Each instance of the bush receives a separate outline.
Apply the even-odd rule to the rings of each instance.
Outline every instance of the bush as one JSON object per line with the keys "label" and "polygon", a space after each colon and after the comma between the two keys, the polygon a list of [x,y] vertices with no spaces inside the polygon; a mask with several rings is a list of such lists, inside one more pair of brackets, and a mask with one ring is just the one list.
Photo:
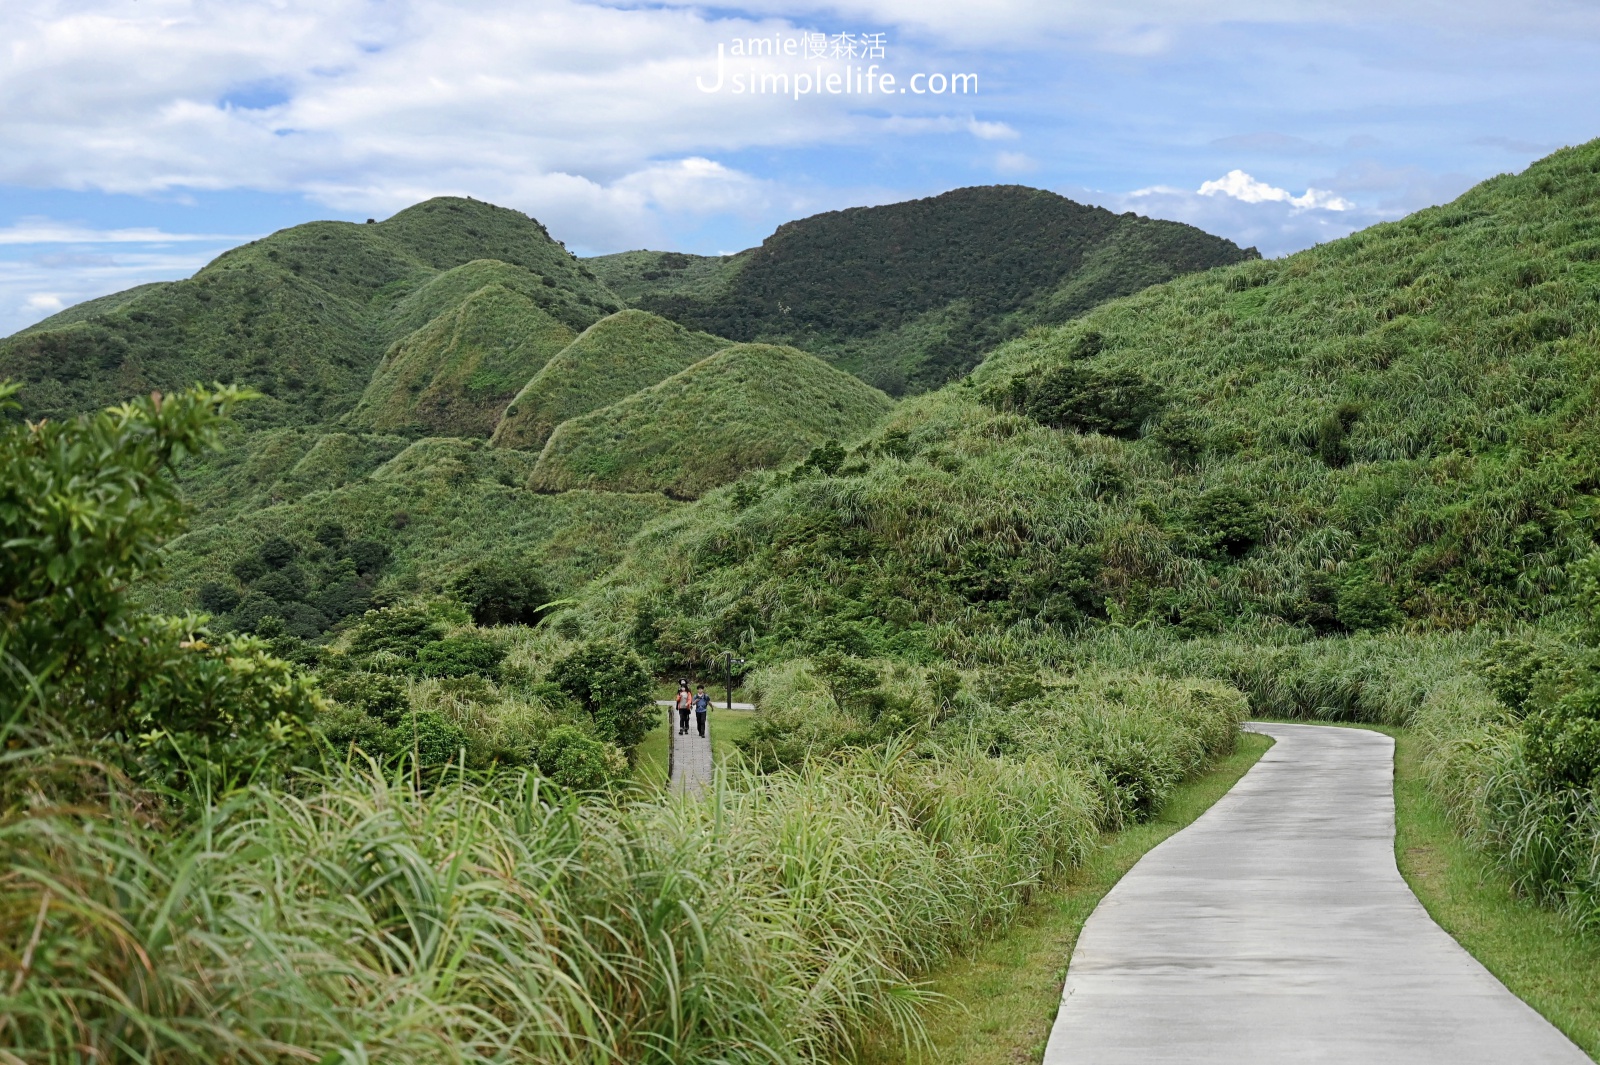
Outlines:
{"label": "bush", "polygon": [[988,397],[992,403],[1015,410],[1053,428],[1097,433],[1126,438],[1136,437],[1143,423],[1163,406],[1163,393],[1159,386],[1135,371],[1112,369],[1102,370],[1071,363],[1040,373],[1014,377],[998,392]]}
{"label": "bush", "polygon": [[403,716],[389,737],[390,753],[402,756],[409,754],[414,757],[420,769],[438,769],[459,762],[468,743],[467,734],[438,711],[427,710],[410,712]]}
{"label": "bush", "polygon": [[416,656],[416,670],[423,676],[448,678],[481,675],[490,679],[498,679],[500,665],[506,654],[506,649],[474,632],[464,632],[429,643],[420,648]]}
{"label": "bush", "polygon": [[351,672],[334,675],[326,680],[324,686],[327,695],[339,704],[357,711],[392,727],[410,707],[408,686],[405,681],[387,674],[358,672]]}
{"label": "bush", "polygon": [[597,791],[626,775],[626,762],[615,756],[615,748],[586,735],[579,729],[569,724],[553,728],[539,745],[536,758],[541,773],[562,786],[577,791]]}
{"label": "bush", "polygon": [[1224,485],[1204,491],[1191,507],[1190,522],[1197,532],[1200,543],[1206,549],[1236,558],[1245,554],[1261,540],[1266,528],[1266,511],[1252,493],[1236,486]]}
{"label": "bush", "polygon": [[[171,468],[177,458],[213,446],[231,408],[250,394],[231,388],[212,393],[198,389],[64,420],[0,425],[0,649],[0,708],[26,710],[23,722],[114,746],[132,769],[171,787],[232,785],[267,768],[277,769],[306,735],[304,726],[322,705],[309,684],[256,640],[215,638],[192,620],[144,614],[126,589],[159,569],[163,542],[181,529],[182,510]],[[17,389],[0,383],[0,407]]]}
{"label": "bush", "polygon": [[636,747],[655,720],[651,678],[639,656],[620,644],[609,641],[590,641],[557,662],[547,677],[578,702],[590,716],[599,735],[628,751]]}
{"label": "bush", "polygon": [[294,561],[299,556],[299,549],[294,543],[280,536],[274,536],[262,543],[258,549],[257,556],[263,565],[270,570],[280,569]]}
{"label": "bush", "polygon": [[491,626],[517,624],[532,625],[538,620],[540,610],[550,602],[551,595],[532,564],[504,559],[489,559],[474,563],[450,582],[449,591],[469,609],[475,623],[481,626]]}
{"label": "bush", "polygon": [[365,613],[353,631],[349,647],[353,654],[369,658],[382,655],[393,656],[406,661],[413,661],[424,646],[443,638],[446,630],[425,607],[394,607]]}
{"label": "bush", "polygon": [[205,582],[198,590],[198,600],[201,608],[213,615],[221,615],[232,611],[240,602],[241,597],[234,589],[218,582]]}

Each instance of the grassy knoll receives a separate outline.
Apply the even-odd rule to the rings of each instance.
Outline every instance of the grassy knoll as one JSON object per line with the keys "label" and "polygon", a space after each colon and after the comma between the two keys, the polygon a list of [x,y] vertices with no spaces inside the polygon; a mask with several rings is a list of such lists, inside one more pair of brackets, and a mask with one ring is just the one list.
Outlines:
{"label": "grassy knoll", "polygon": [[679,498],[692,498],[747,471],[794,461],[830,439],[851,439],[869,430],[892,406],[887,397],[814,357],[793,349],[761,345],[737,345],[726,349],[622,401],[561,425],[547,442],[529,484],[540,491],[558,491],[587,486],[622,491],[662,491]]}
{"label": "grassy knoll", "polygon": [[1105,837],[1083,863],[1034,897],[1010,929],[929,975],[929,987],[941,1000],[928,1012],[926,1045],[909,1051],[895,1042],[871,1042],[849,1060],[861,1065],[888,1065],[900,1062],[937,1062],[952,1065],[1012,1065],[1040,1060],[1059,1005],[1068,963],[1083,925],[1107,892],[1148,851],[1195,820],[1234,785],[1272,744],[1268,737],[1244,733],[1234,753],[1174,790],[1151,820]]}
{"label": "grassy knoll", "polygon": [[494,445],[539,450],[559,424],[609,405],[680,372],[729,343],[644,312],[626,309],[595,323],[531,377],[512,400],[493,434]]}
{"label": "grassy knoll", "polygon": [[[208,582],[245,593],[232,567],[271,537],[284,537],[307,553],[316,553],[315,534],[326,526],[337,526],[343,539],[381,544],[389,556],[375,590],[381,599],[436,591],[468,562],[491,557],[516,557],[537,565],[552,590],[574,589],[614,565],[636,530],[674,507],[662,496],[580,491],[554,496],[534,493],[520,486],[531,468],[531,458],[517,452],[492,450],[464,440],[420,440],[370,474],[336,489],[317,491],[198,529],[175,541],[169,549],[168,579],[147,591],[151,602],[171,612],[199,608],[196,591]],[[287,591],[292,602],[306,597]]]}
{"label": "grassy knoll", "polygon": [[451,312],[444,313],[394,345],[386,354],[348,420],[351,424],[379,430],[407,429],[463,437],[488,437],[515,392],[573,339],[573,331],[520,292],[493,283],[474,292]]}
{"label": "grassy knoll", "polygon": [[[242,421],[255,427],[322,423],[353,408],[389,345],[455,306],[486,283],[484,274],[495,274],[575,332],[619,307],[614,296],[532,218],[477,201],[446,197],[423,202],[373,226],[319,221],[284,230],[226,253],[186,281],[146,286],[71,309],[0,342],[0,378],[13,377],[26,385],[19,399],[28,417],[81,412],[157,389],[172,390],[199,380],[246,383],[268,398],[241,411]],[[492,261],[487,267],[447,276],[475,261]]]}
{"label": "grassy knoll", "polygon": [[1082,206],[1050,192],[1018,186],[964,188],[919,201],[831,212],[784,224],[760,246],[728,259],[705,260],[640,252],[610,257],[601,269],[633,305],[733,340],[792,344],[828,357],[888,392],[924,391],[969,371],[986,349],[1033,326],[1065,321],[1104,301],[1189,272],[1258,257],[1251,251],[1188,226]]}

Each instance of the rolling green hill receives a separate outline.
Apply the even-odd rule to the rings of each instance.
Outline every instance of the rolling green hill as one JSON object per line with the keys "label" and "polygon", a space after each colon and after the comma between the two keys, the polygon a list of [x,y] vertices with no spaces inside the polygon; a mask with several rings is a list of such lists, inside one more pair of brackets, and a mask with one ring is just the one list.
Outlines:
{"label": "rolling green hill", "polygon": [[1260,257],[1253,251],[1185,225],[1080,205],[1050,192],[1017,186],[965,188],[914,202],[830,212],[783,225],[758,248],[727,258],[702,258],[668,253],[636,252],[587,261],[630,304],[729,339],[790,344],[834,360],[843,368],[892,393],[919,392],[970,371],[985,350],[1036,325],[1061,323],[1106,300],[1194,271]]}
{"label": "rolling green hill", "polygon": [[[0,343],[0,377],[23,381],[22,408],[26,416],[59,415],[105,406],[154,389],[170,390],[198,380],[247,383],[269,397],[245,411],[248,425],[317,425],[353,408],[388,346],[482,288],[484,272],[496,272],[546,313],[576,332],[618,307],[611,292],[526,215],[470,200],[440,197],[407,209],[383,222],[369,225],[317,221],[282,231],[226,253],[186,281],[148,286],[79,305]],[[456,273],[454,269],[479,260],[496,260],[500,268]]]}
{"label": "rolling green hill", "polygon": [[726,349],[612,405],[563,423],[547,441],[529,484],[542,492],[589,487],[625,491],[661,491],[678,498],[691,498],[748,470],[773,466],[804,457],[810,449],[831,439],[851,439],[870,429],[892,405],[886,396],[814,357],[793,349],[766,345],[737,345]]}
{"label": "rolling green hill", "polygon": [[494,431],[508,403],[522,385],[574,339],[574,332],[522,293],[497,282],[478,288],[458,305],[399,341],[387,352],[349,419],[350,424],[378,430],[411,429],[458,436],[487,436]]}
{"label": "rolling green hill", "polygon": [[514,399],[494,432],[493,442],[498,446],[539,449],[561,422],[589,413],[657,383],[727,346],[728,342],[683,327],[643,311],[625,310],[598,321],[538,371]]}
{"label": "rolling green hill", "polygon": [[[523,452],[485,448],[480,441],[431,438],[416,441],[363,476],[345,470],[335,487],[276,493],[266,505],[239,510],[227,520],[206,523],[168,547],[170,579],[144,592],[151,604],[170,613],[214,608],[199,596],[204,586],[221,587],[240,600],[253,590],[235,571],[238,561],[252,556],[267,539],[281,537],[295,546],[305,575],[333,542],[372,544],[378,560],[361,573],[362,601],[348,608],[359,614],[373,595],[381,602],[437,592],[452,575],[474,561],[497,556],[531,560],[552,590],[571,591],[613,566],[639,527],[679,506],[659,495],[579,491],[553,496],[523,489],[535,458]],[[337,608],[326,601],[339,584],[299,575],[276,588],[256,592],[273,596],[294,633],[311,638],[341,619]],[[321,438],[283,479],[291,482],[326,449],[350,450],[357,438],[334,433]]]}
{"label": "rolling green hill", "polygon": [[686,604],[699,644],[811,650],[840,639],[861,653],[888,648],[974,661],[1017,653],[1037,635],[1051,656],[1063,653],[1056,637],[1086,623],[1154,626],[1188,636],[1259,626],[1311,635],[1541,617],[1565,602],[1568,566],[1594,548],[1600,502],[1600,146],[1591,144],[1482,185],[1450,204],[1273,262],[1250,262],[1165,283],[999,349],[967,381],[904,403],[833,478],[751,477],[736,494],[718,493],[629,559],[606,610],[649,617],[663,603]]}

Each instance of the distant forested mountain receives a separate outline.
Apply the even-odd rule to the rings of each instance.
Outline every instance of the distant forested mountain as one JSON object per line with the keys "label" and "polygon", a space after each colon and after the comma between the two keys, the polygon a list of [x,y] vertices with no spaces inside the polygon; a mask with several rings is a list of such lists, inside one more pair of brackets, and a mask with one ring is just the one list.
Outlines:
{"label": "distant forested mountain", "polygon": [[1058,325],[1105,301],[1187,273],[1260,257],[1257,252],[1188,226],[1082,205],[1050,192],[1019,186],[962,188],[936,197],[890,205],[829,212],[783,225],[759,247],[730,257],[699,257],[669,252],[632,252],[586,260],[598,276],[632,305],[731,340],[786,343],[838,361],[839,366],[892,393],[926,391],[971,370],[987,349],[1036,325]]}

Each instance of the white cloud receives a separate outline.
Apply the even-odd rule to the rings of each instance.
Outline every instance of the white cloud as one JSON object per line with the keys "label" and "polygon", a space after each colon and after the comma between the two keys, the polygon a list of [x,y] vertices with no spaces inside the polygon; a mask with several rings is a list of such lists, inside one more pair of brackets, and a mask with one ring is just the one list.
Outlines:
{"label": "white cloud", "polygon": [[998,153],[995,159],[995,169],[999,172],[1005,174],[1024,174],[1038,169],[1039,163],[1026,153],[1003,151]]}
{"label": "white cloud", "polygon": [[61,295],[53,293],[34,293],[27,297],[25,305],[29,311],[42,313],[47,315],[64,309],[65,304]]}
{"label": "white cloud", "polygon": [[0,245],[111,244],[138,244],[196,242],[246,241],[252,237],[208,234],[172,233],[148,227],[102,230],[53,221],[46,218],[25,218],[8,227],[0,228]]}
{"label": "white cloud", "polygon": [[1303,195],[1297,197],[1285,190],[1260,181],[1241,170],[1234,169],[1219,179],[1204,182],[1197,191],[1202,196],[1224,195],[1251,204],[1270,202],[1287,203],[1298,209],[1318,209],[1344,212],[1353,208],[1355,204],[1329,191],[1309,187]]}

